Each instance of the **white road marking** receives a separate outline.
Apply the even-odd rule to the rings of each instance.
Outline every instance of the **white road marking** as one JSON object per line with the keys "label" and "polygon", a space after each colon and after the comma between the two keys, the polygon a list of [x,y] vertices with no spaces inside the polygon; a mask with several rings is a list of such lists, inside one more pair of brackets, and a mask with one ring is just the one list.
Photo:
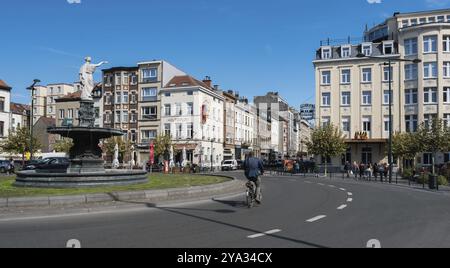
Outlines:
{"label": "white road marking", "polygon": [[275,229],[270,231],[265,232],[265,234],[270,235],[270,234],[274,234],[282,231],[279,229]]}
{"label": "white road marking", "polygon": [[350,192],[348,192],[348,196],[352,196],[354,195]]}
{"label": "white road marking", "polygon": [[268,235],[274,234],[283,231],[279,229],[275,229],[273,230],[272,230],[262,233],[251,235],[247,237],[251,239],[262,237]]}
{"label": "white road marking", "polygon": [[346,205],[342,205],[336,209],[341,210],[342,210],[346,208],[348,206]]}
{"label": "white road marking", "polygon": [[345,191],[347,190],[343,188],[339,188],[340,190]]}
{"label": "white road marking", "polygon": [[248,238],[252,239],[264,236],[266,235],[263,233],[259,233],[261,234],[256,234],[248,236]]}
{"label": "white road marking", "polygon": [[353,202],[353,199],[352,198],[348,198],[347,201],[348,202]]}
{"label": "white road marking", "polygon": [[312,223],[321,219],[325,218],[327,216],[323,215],[321,215],[316,217],[315,217],[308,220],[306,222]]}

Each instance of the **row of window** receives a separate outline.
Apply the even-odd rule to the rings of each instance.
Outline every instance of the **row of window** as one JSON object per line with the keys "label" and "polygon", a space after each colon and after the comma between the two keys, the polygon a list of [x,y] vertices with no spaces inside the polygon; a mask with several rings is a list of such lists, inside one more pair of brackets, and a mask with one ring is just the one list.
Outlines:
{"label": "row of window", "polygon": [[[433,35],[429,36],[424,36],[423,39],[423,53],[437,53],[438,51],[438,36],[436,35]],[[418,38],[411,38],[409,39],[405,39],[404,42],[404,51],[405,56],[410,56],[419,54],[418,53]],[[450,52],[450,36],[446,34],[443,38],[442,42],[443,46],[443,52]]]}
{"label": "row of window", "polygon": [[[424,62],[423,65],[423,79],[434,79],[438,78],[438,66],[437,62]],[[418,64],[405,64],[405,81],[418,80]],[[372,83],[373,79],[373,72],[372,68],[368,67],[366,68],[362,68],[361,73],[361,83]],[[340,75],[340,84],[351,84],[351,69],[342,69]],[[321,71],[321,85],[331,85],[331,71]],[[383,67],[383,78],[382,82],[389,82],[390,74],[395,77],[393,67],[389,72],[389,67]],[[443,78],[450,78],[450,62],[443,62]]]}
{"label": "row of window", "polygon": [[[428,36],[423,36],[423,53],[425,54],[438,52],[438,35],[432,35]],[[410,38],[404,40],[404,52],[405,56],[410,56],[418,54],[418,38]],[[345,45],[340,48],[340,58],[349,58],[356,55],[352,54],[352,45]],[[395,52],[394,45],[393,41],[385,41],[383,44],[383,55],[390,55]],[[361,50],[360,52],[366,56],[373,56],[373,43],[365,43],[361,45]],[[321,59],[333,59],[333,49],[330,47],[323,47],[321,50]],[[442,40],[443,48],[443,52],[450,52],[450,35],[445,35]]]}
{"label": "row of window", "polygon": [[[408,132],[416,132],[418,129],[419,123],[418,119],[418,115],[406,115],[405,118],[405,130]],[[369,135],[372,131],[372,116],[363,116],[362,119],[362,131],[367,132]],[[351,132],[351,117],[341,117],[341,130],[345,133],[350,134]],[[425,126],[430,126],[433,121],[437,116],[437,114],[425,114],[423,120]],[[383,121],[383,132],[389,132],[390,130],[391,124],[388,116],[384,116]],[[444,118],[443,118],[445,126],[450,127],[450,114],[444,114]],[[329,125],[331,121],[330,117],[322,117],[322,126]]]}
{"label": "row of window", "polygon": [[[174,124],[175,134],[174,138],[179,139],[193,139],[194,135],[194,124],[192,123],[188,123],[186,124]],[[172,124],[164,124],[164,134],[170,136],[172,136]]]}
{"label": "row of window", "polygon": [[433,23],[439,23],[450,22],[450,15],[439,15],[437,16],[424,17],[418,18],[406,19],[402,20],[401,26],[402,28],[415,26],[417,25]]}
{"label": "row of window", "polygon": [[[177,103],[173,105],[169,104],[165,104],[164,107],[164,115],[167,116],[173,116],[194,115],[193,103],[192,102],[188,102],[185,106],[186,106],[184,110],[183,108],[183,104],[179,103]],[[172,110],[172,105],[175,108],[173,109]],[[174,115],[172,111],[176,112],[174,113]]]}
{"label": "row of window", "polygon": [[[423,100],[424,104],[438,104],[438,91],[436,87],[427,87],[429,88],[424,88],[423,95],[424,96]],[[406,89],[404,97],[405,101],[405,105],[411,105],[418,104],[418,89]],[[340,106],[351,106],[351,92],[346,91],[341,93],[341,99]],[[363,91],[362,94],[361,105],[372,105],[372,91]],[[331,98],[331,92],[323,92],[322,95],[322,107],[330,107],[332,103]],[[383,105],[389,105],[390,102],[394,103],[393,97],[388,90],[383,90]],[[445,87],[443,91],[443,103],[450,104],[450,87]],[[392,96],[392,101],[389,100]]]}

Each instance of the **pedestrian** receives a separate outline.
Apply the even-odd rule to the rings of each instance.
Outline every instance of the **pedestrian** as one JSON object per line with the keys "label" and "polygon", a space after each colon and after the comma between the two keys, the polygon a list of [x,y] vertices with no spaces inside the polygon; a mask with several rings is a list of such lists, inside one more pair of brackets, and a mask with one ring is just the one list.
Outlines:
{"label": "pedestrian", "polygon": [[380,182],[383,182],[384,170],[384,164],[380,164],[378,169],[380,176]]}
{"label": "pedestrian", "polygon": [[11,158],[9,162],[9,164],[7,170],[8,175],[14,174],[15,172],[15,167],[14,160]]}
{"label": "pedestrian", "polygon": [[376,164],[373,164],[373,176],[375,177],[375,181],[379,180],[378,179],[378,163],[374,163]]}
{"label": "pedestrian", "polygon": [[357,180],[358,175],[359,171],[359,166],[356,161],[353,163],[353,167],[352,170],[356,180]]}
{"label": "pedestrian", "polygon": [[350,178],[350,174],[352,169],[350,164],[348,161],[345,163],[344,170],[346,174],[347,178]]}
{"label": "pedestrian", "polygon": [[300,172],[300,165],[298,161],[296,161],[295,164],[295,174],[299,174]]}
{"label": "pedestrian", "polygon": [[364,176],[365,171],[366,169],[364,163],[361,162],[359,166],[360,179],[362,180]]}
{"label": "pedestrian", "polygon": [[389,170],[389,166],[386,162],[384,165],[384,176],[386,179],[387,181]]}

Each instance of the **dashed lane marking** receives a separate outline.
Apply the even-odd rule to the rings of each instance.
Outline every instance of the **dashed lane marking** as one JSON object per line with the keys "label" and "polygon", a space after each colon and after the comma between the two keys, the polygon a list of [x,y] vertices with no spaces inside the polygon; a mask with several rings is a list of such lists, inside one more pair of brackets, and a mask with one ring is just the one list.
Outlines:
{"label": "dashed lane marking", "polygon": [[247,237],[251,239],[262,237],[264,236],[273,234],[281,232],[283,230],[277,229],[273,229],[275,230],[272,230],[262,233],[251,235]]}
{"label": "dashed lane marking", "polygon": [[322,215],[315,217],[308,220],[306,222],[312,223],[322,219],[326,217],[325,215]]}
{"label": "dashed lane marking", "polygon": [[348,206],[346,205],[342,205],[336,209],[341,210],[342,210],[346,208]]}

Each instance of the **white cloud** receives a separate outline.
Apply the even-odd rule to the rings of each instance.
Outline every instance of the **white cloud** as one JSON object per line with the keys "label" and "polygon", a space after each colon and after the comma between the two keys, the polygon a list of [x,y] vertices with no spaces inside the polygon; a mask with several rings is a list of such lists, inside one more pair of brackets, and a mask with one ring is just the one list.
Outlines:
{"label": "white cloud", "polygon": [[68,0],[66,1],[70,4],[81,4],[81,0]]}
{"label": "white cloud", "polygon": [[381,4],[382,2],[382,0],[368,0],[366,1],[370,4]]}

